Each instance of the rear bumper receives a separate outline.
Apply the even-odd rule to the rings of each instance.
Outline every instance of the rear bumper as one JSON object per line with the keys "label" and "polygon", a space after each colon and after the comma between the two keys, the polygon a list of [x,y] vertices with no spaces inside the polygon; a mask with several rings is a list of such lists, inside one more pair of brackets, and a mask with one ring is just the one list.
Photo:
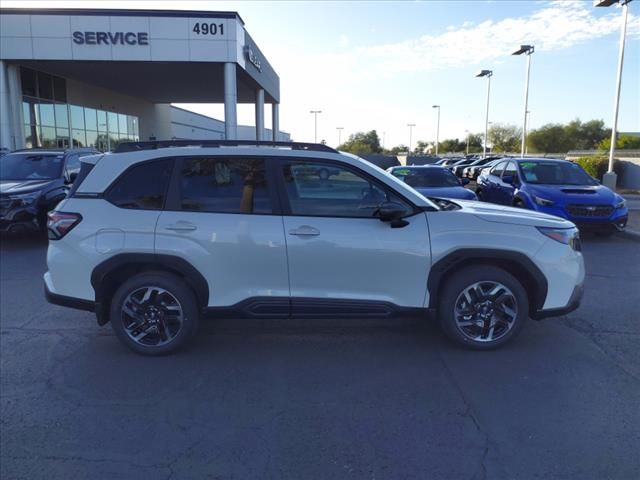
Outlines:
{"label": "rear bumper", "polygon": [[576,310],[580,305],[584,292],[584,287],[582,283],[575,287],[567,305],[565,307],[550,309],[541,309],[531,313],[531,318],[535,320],[540,320],[546,318],[566,315]]}
{"label": "rear bumper", "polygon": [[44,285],[44,291],[46,300],[52,304],[80,310],[92,312],[96,312],[96,305],[93,301],[66,296],[51,292],[45,280]]}

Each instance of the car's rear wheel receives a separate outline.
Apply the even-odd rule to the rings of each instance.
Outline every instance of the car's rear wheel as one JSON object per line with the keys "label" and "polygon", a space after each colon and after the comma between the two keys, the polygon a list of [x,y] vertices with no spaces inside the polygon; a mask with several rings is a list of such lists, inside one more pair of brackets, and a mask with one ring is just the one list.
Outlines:
{"label": "car's rear wheel", "polygon": [[496,348],[512,340],[520,331],[528,315],[529,307],[527,295],[522,285],[513,275],[502,269],[487,265],[476,265],[461,269],[446,280],[439,303],[438,316],[443,330],[447,337],[457,343],[471,348],[484,350]]}
{"label": "car's rear wheel", "polygon": [[115,292],[110,307],[110,319],[113,330],[121,341],[135,352],[147,355],[161,355],[170,353],[184,346],[194,335],[197,329],[199,314],[198,306],[194,293],[178,276],[164,272],[146,272],[134,276],[123,283]]}

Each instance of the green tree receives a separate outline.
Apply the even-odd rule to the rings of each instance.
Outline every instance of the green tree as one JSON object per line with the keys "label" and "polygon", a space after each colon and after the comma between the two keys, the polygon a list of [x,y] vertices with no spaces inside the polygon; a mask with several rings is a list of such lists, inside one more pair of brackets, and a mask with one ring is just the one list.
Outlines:
{"label": "green tree", "polygon": [[[468,140],[469,148],[469,153],[478,153],[483,151],[483,135],[479,133],[475,134],[469,134]],[[466,149],[466,145],[467,139],[465,136],[465,151]]]}
{"label": "green tree", "polygon": [[583,123],[579,119],[575,119],[564,126],[566,139],[569,149],[576,150],[588,150],[597,148],[598,144],[610,135],[610,129],[604,129],[604,121],[600,120],[593,120]]}
{"label": "green tree", "polygon": [[392,148],[389,150],[385,150],[384,153],[390,155],[397,155],[401,153],[407,153],[409,148],[405,145],[401,144]]}
{"label": "green tree", "polygon": [[537,129],[530,131],[527,137],[527,144],[530,150],[540,153],[565,153],[572,148],[567,136],[564,126],[560,124],[547,124]]}
{"label": "green tree", "polygon": [[368,132],[358,132],[349,136],[348,140],[338,147],[337,149],[358,155],[362,154],[377,153],[381,153],[382,151],[379,137],[375,129]]}
{"label": "green tree", "polygon": [[515,152],[520,151],[521,144],[522,130],[518,127],[513,125],[493,124],[488,132],[489,143],[491,144],[492,151],[497,152]]}
{"label": "green tree", "polygon": [[446,139],[440,142],[438,152],[441,153],[454,153],[465,152],[466,148],[466,141],[462,141],[457,138],[453,139]]}
{"label": "green tree", "polygon": [[[616,143],[616,149],[626,150],[633,149],[640,149],[640,136],[635,136],[622,134],[617,136]],[[597,146],[599,150],[603,150],[607,151],[610,150],[611,142],[610,137],[601,141]]]}

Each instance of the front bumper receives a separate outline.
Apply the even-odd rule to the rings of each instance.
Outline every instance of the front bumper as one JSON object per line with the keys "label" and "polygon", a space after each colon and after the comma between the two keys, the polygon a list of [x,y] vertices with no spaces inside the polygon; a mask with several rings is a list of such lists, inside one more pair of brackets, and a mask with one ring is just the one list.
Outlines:
{"label": "front bumper", "polygon": [[38,222],[37,209],[30,206],[26,207],[17,207],[0,210],[0,232],[10,232],[14,233],[39,230],[40,226]]}
{"label": "front bumper", "polygon": [[552,206],[550,207],[541,206],[537,204],[533,204],[533,209],[539,212],[557,216],[568,220],[572,222],[582,231],[592,231],[623,230],[626,226],[628,219],[628,208],[614,209],[612,213],[605,217],[582,217],[570,215],[564,208]]}
{"label": "front bumper", "polygon": [[566,315],[576,310],[580,305],[584,292],[584,285],[581,283],[575,287],[567,305],[565,307],[550,309],[540,309],[531,313],[531,318],[535,320],[540,320],[546,318]]}

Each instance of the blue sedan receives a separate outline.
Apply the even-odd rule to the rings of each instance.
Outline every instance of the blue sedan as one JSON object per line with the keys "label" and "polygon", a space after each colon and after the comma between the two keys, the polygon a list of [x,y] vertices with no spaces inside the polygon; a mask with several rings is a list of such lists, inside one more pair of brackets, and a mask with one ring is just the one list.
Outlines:
{"label": "blue sedan", "polygon": [[581,230],[592,230],[608,233],[625,228],[628,217],[628,210],[624,199],[591,177],[577,164],[568,161],[549,159],[531,159],[507,159],[494,165],[490,170],[482,172],[478,179],[476,192],[480,200],[530,209],[564,218],[574,222]]}
{"label": "blue sedan", "polygon": [[447,168],[437,165],[426,165],[422,166],[393,167],[387,170],[390,173],[412,187],[424,196],[468,200],[477,200],[476,194],[472,191],[463,187],[470,181],[467,179],[459,179]]}

